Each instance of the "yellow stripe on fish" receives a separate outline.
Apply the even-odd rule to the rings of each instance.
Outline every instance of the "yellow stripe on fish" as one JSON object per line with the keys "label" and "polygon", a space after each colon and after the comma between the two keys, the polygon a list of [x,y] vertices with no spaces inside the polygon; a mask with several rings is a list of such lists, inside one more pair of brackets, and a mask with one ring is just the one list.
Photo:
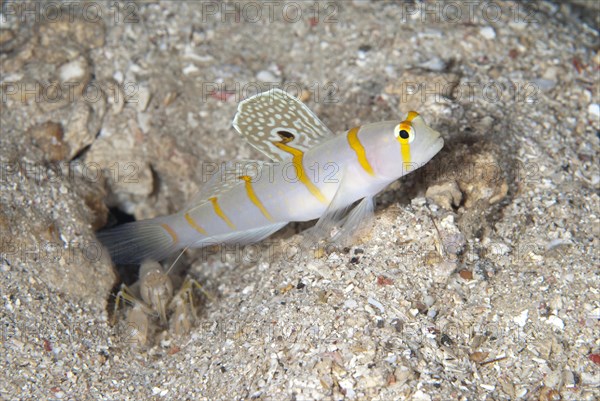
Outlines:
{"label": "yellow stripe on fish", "polygon": [[252,177],[245,175],[238,177],[245,182],[245,186],[247,194],[252,203],[257,207],[268,220],[272,220],[272,218],[260,200],[258,199],[252,186]]}
{"label": "yellow stripe on fish", "polygon": [[234,224],[231,221],[224,213],[218,203],[217,197],[212,197],[207,200],[211,201],[214,211],[230,228],[234,229],[236,228]]}
{"label": "yellow stripe on fish", "polygon": [[171,237],[174,243],[176,243],[179,241],[178,236],[171,226],[165,223],[162,223],[160,226],[167,231],[167,232]]}
{"label": "yellow stripe on fish", "polygon": [[325,204],[329,203],[326,198],[315,184],[308,178],[305,170],[303,164],[304,152],[303,152],[286,144],[294,140],[294,135],[287,131],[277,131],[277,134],[281,137],[281,141],[277,142],[273,144],[280,149],[292,155],[292,164],[294,165],[298,178],[314,197],[316,197],[321,203]]}
{"label": "yellow stripe on fish", "polygon": [[407,116],[407,118],[398,125],[396,137],[401,147],[401,153],[403,162],[407,169],[409,169],[413,166],[410,166],[411,160],[411,149],[410,144],[414,139],[414,134],[412,126],[412,121],[420,115],[416,112],[410,111]]}
{"label": "yellow stripe on fish", "polygon": [[365,149],[358,137],[358,133],[361,127],[355,127],[348,131],[347,137],[349,145],[354,151],[361,166],[369,175],[374,176],[375,174],[367,158]]}
{"label": "yellow stripe on fish", "polygon": [[196,222],[191,216],[189,213],[185,213],[184,217],[188,224],[198,232],[204,235],[207,235],[207,233],[205,229],[204,229],[199,225]]}

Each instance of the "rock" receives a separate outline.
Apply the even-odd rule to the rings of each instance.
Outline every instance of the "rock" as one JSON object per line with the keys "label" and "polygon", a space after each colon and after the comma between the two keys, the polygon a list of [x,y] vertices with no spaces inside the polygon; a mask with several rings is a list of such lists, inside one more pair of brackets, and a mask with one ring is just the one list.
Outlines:
{"label": "rock", "polygon": [[96,231],[102,228],[106,225],[108,218],[108,214],[109,212],[105,202],[106,192],[99,190],[87,190],[84,195],[84,201],[86,205],[93,213],[93,218],[91,222],[92,230]]}
{"label": "rock", "polygon": [[15,36],[14,32],[11,30],[6,28],[2,28],[1,30],[0,28],[0,51],[10,51],[12,48],[12,43]]}
{"label": "rock", "polygon": [[0,52],[13,52],[14,56],[12,57],[0,58],[0,69],[3,75],[17,72],[22,73],[24,64],[28,62],[32,59],[38,44],[38,38],[36,34],[27,39],[20,39],[24,43],[19,43],[19,37],[16,36],[9,40],[10,34],[5,32],[4,36],[6,41],[0,48]]}
{"label": "rock", "polygon": [[402,385],[406,383],[410,379],[414,378],[414,372],[410,367],[406,366],[399,366],[394,370],[394,374],[397,386],[398,385]]}
{"label": "rock", "polygon": [[103,47],[105,39],[105,25],[102,19],[95,21],[91,19],[75,18],[71,22],[68,18],[64,18],[57,21],[49,21],[40,25],[39,29],[40,37],[40,43],[44,46],[49,47],[60,46],[70,42],[75,42],[84,49],[91,49]]}
{"label": "rock", "polygon": [[154,186],[154,178],[149,164],[141,154],[141,147],[143,140],[143,135],[138,126],[124,116],[118,115],[111,118],[107,118],[100,136],[95,140],[86,155],[85,160],[86,164],[93,164],[104,172],[110,189],[109,197],[106,201],[111,206],[117,206],[128,213],[133,214],[138,214],[139,202],[152,193]]}
{"label": "rock", "polygon": [[69,146],[70,151],[67,158],[71,159],[77,155],[84,147],[91,145],[95,138],[97,132],[92,132],[88,124],[92,119],[92,108],[86,103],[81,101],[76,103],[76,104],[72,111],[67,124],[65,135],[65,141]]}
{"label": "rock", "polygon": [[426,197],[430,199],[439,206],[447,210],[452,210],[452,207],[458,207],[462,200],[462,194],[455,180],[430,186],[426,192]]}
{"label": "rock", "polygon": [[440,263],[432,267],[433,271],[433,278],[436,283],[442,283],[446,282],[453,272],[457,269],[458,265],[456,261],[448,260],[442,260]]}
{"label": "rock", "polygon": [[43,151],[46,162],[55,162],[65,160],[69,154],[69,146],[63,140],[64,135],[62,125],[56,122],[49,121],[32,127],[28,131],[28,135],[30,135],[35,145]]}
{"label": "rock", "polygon": [[402,75],[396,82],[389,84],[385,87],[385,93],[399,96],[400,103],[399,106],[401,112],[405,113],[411,110],[417,111],[423,108],[423,104],[434,104],[441,101],[444,98],[451,98],[455,88],[460,84],[460,78],[457,74],[451,73],[444,73],[425,71],[412,70],[410,71],[405,71]]}
{"label": "rock", "polygon": [[506,197],[508,190],[508,186],[502,167],[495,154],[489,151],[482,151],[470,157],[470,160],[464,160],[462,166],[465,170],[458,178],[457,182],[464,197],[464,207],[469,208],[482,201],[490,205],[497,203]]}
{"label": "rock", "polygon": [[[38,319],[36,325],[26,326],[31,328],[36,327],[44,313],[49,312],[50,304],[45,303],[50,293],[61,294],[51,301],[70,299],[69,305],[54,305],[77,320],[92,307],[96,312],[95,322],[100,323],[105,312],[105,295],[114,284],[115,276],[105,254],[101,252],[88,225],[90,213],[80,196],[79,188],[85,187],[67,175],[54,179],[32,179],[29,175],[20,173],[3,176],[0,180],[0,192],[2,196],[2,206],[0,213],[0,250],[0,261],[5,259],[12,268],[10,272],[2,275],[7,279],[11,273],[23,278],[23,289],[2,285],[18,303],[22,301],[22,306],[14,312],[25,312],[25,308],[32,308],[32,293],[37,298],[35,308],[27,311],[20,319],[30,316]],[[61,130],[56,122],[45,122],[28,131],[36,138],[60,137]],[[41,165],[29,166],[22,164],[24,168],[35,168],[37,173],[43,177],[53,177],[54,168]],[[48,325],[61,320],[56,310],[52,314],[52,320],[46,321]],[[39,337],[28,334],[22,337],[28,344]],[[67,343],[57,340],[61,348]],[[35,156],[32,152],[25,157],[30,158]],[[19,190],[6,190],[11,187]],[[47,327],[53,333],[54,328]],[[63,358],[62,353],[56,357]]]}

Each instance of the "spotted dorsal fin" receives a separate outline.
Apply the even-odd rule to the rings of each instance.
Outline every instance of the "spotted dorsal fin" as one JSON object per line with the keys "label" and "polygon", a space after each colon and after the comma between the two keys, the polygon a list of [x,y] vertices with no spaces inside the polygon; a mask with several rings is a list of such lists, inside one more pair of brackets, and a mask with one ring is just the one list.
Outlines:
{"label": "spotted dorsal fin", "polygon": [[258,94],[243,101],[239,104],[237,113],[233,121],[234,128],[254,147],[274,161],[283,161],[293,156],[276,144],[284,143],[302,152],[306,152],[333,134],[316,116],[308,107],[294,97],[279,89],[272,90]]}

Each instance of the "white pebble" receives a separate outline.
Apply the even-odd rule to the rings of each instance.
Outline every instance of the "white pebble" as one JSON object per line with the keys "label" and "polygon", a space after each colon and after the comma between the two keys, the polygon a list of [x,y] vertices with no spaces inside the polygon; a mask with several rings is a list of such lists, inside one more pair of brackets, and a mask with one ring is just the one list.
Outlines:
{"label": "white pebble", "polygon": [[528,390],[525,388],[521,388],[515,392],[515,396],[518,398],[520,398],[524,397],[527,393]]}
{"label": "white pebble", "polygon": [[132,101],[136,102],[137,101],[136,105],[136,109],[140,112],[144,112],[148,106],[151,96],[150,89],[144,85],[140,85],[137,91],[137,97],[135,94]]}
{"label": "white pebble", "polygon": [[570,370],[566,370],[564,371],[563,372],[563,382],[567,388],[573,388],[576,386],[576,382],[574,374]]}
{"label": "white pebble", "polygon": [[348,309],[355,309],[358,305],[358,304],[355,300],[351,299],[349,299],[344,302],[344,307]]}
{"label": "white pebble", "polygon": [[123,83],[124,77],[123,73],[119,70],[118,70],[113,74],[113,78],[119,83]]}
{"label": "white pebble", "polygon": [[562,245],[567,245],[571,244],[571,241],[566,240],[559,238],[552,240],[546,244],[546,248],[547,250],[551,250]]}
{"label": "white pebble", "polygon": [[144,133],[148,133],[150,131],[151,125],[151,115],[148,113],[138,113],[137,115],[137,119],[140,130]]}
{"label": "white pebble", "polygon": [[556,327],[558,329],[562,331],[564,328],[564,324],[563,320],[558,317],[554,315],[548,316],[547,323],[552,325]]}
{"label": "white pebble", "polygon": [[495,30],[491,27],[484,27],[480,29],[479,32],[484,38],[490,40],[495,38],[496,36]]}
{"label": "white pebble", "polygon": [[431,396],[425,393],[421,390],[417,390],[413,395],[411,399],[414,401],[431,401]]}
{"label": "white pebble", "polygon": [[426,198],[424,197],[418,197],[411,200],[411,205],[417,207],[424,206],[427,202]]}
{"label": "white pebble", "polygon": [[524,327],[526,324],[528,320],[528,315],[529,311],[526,309],[527,310],[523,310],[518,316],[513,318],[513,321],[520,327]]}
{"label": "white pebble", "polygon": [[419,64],[419,67],[433,71],[443,71],[446,67],[447,65],[445,61],[438,57],[433,57],[435,58],[430,59],[423,63]]}
{"label": "white pebble", "polygon": [[514,19],[514,20],[508,23],[509,27],[515,30],[522,31],[529,27],[529,23],[523,18]]}
{"label": "white pebble", "polygon": [[380,302],[375,299],[371,297],[368,298],[368,303],[373,306],[380,310],[381,314],[385,312],[385,308],[384,307]]}
{"label": "white pebble", "polygon": [[338,382],[340,387],[344,390],[345,390],[345,396],[350,399],[354,398],[356,393],[355,392],[353,388],[353,382],[349,379],[343,379]]}
{"label": "white pebble", "polygon": [[511,248],[507,245],[501,242],[496,243],[490,244],[489,250],[490,254],[495,255],[506,255],[510,252]]}
{"label": "white pebble", "polygon": [[86,68],[87,66],[83,58],[79,58],[61,66],[59,70],[59,77],[62,82],[78,82],[85,78],[86,72]]}
{"label": "white pebble", "polygon": [[593,103],[588,106],[588,112],[591,116],[596,118],[600,118],[600,105],[595,103]]}
{"label": "white pebble", "polygon": [[266,70],[261,70],[256,74],[256,78],[260,81],[265,82],[277,82],[281,81],[270,71]]}
{"label": "white pebble", "polygon": [[188,65],[184,67],[182,71],[184,73],[182,74],[189,75],[198,72],[199,70],[196,66],[192,64],[188,64]]}
{"label": "white pebble", "polygon": [[454,221],[455,223],[454,216],[450,214],[449,214],[440,221],[440,225],[442,228],[449,229],[454,228],[455,226]]}
{"label": "white pebble", "polygon": [[187,123],[190,128],[197,128],[199,124],[197,120],[195,119],[194,114],[195,113],[189,112],[187,115]]}
{"label": "white pebble", "polygon": [[547,372],[544,379],[544,385],[551,388],[560,386],[559,385],[562,377],[562,372],[558,370]]}
{"label": "white pebble", "polygon": [[596,387],[600,386],[600,375],[597,374],[597,372],[588,373],[586,372],[582,372],[580,378],[581,376],[581,381],[582,385],[592,387]]}
{"label": "white pebble", "polygon": [[600,319],[600,308],[597,308],[588,313],[588,318],[593,319]]}

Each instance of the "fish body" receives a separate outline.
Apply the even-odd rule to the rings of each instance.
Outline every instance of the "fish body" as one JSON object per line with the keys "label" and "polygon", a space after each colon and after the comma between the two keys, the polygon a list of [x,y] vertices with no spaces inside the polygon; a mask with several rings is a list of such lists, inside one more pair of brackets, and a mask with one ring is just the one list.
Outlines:
{"label": "fish body", "polygon": [[[109,250],[114,261],[133,263],[146,259],[161,260],[173,252],[188,247],[201,247],[218,243],[246,244],[262,240],[290,222],[319,219],[313,232],[317,236],[324,235],[335,225],[343,228],[342,232],[352,232],[373,211],[373,197],[392,182],[428,162],[443,146],[443,140],[438,132],[429,127],[416,112],[409,112],[405,120],[379,122],[355,127],[340,135],[334,135],[305,105],[281,90],[273,89],[250,98],[240,103],[233,125],[248,142],[269,157],[270,161],[242,161],[223,164],[194,199],[178,213],[124,225],[98,233],[99,239]],[[360,199],[360,204],[350,209]]]}

